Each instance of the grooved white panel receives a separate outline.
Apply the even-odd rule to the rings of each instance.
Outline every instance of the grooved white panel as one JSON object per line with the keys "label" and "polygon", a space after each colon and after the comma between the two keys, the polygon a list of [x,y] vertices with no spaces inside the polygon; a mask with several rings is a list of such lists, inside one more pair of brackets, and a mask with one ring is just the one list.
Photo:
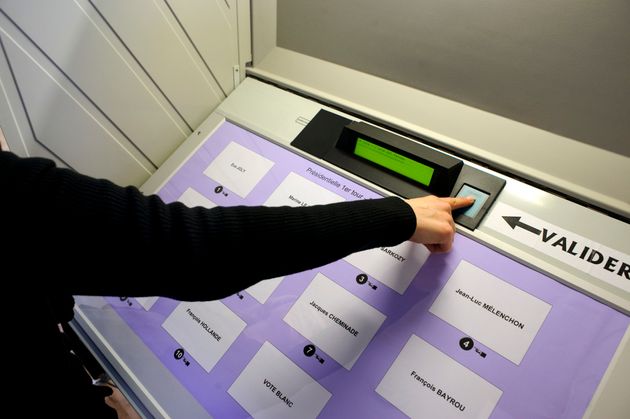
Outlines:
{"label": "grooved white panel", "polygon": [[30,154],[29,146],[35,142],[30,132],[26,133],[19,128],[27,125],[26,115],[23,111],[23,107],[13,105],[19,103],[19,97],[10,72],[6,58],[7,57],[0,53],[0,127],[3,131],[7,144],[13,152],[25,156]]}
{"label": "grooved white panel", "polygon": [[[64,163],[85,174],[108,178],[122,184],[141,184],[221,102],[234,88],[233,67],[250,60],[249,35],[249,5],[243,0],[190,1],[150,0],[59,0],[52,2],[29,0],[1,0],[0,5],[0,36],[12,46],[10,57],[0,52],[0,123],[13,150],[19,154],[53,158],[59,165]],[[17,81],[12,75],[10,65],[19,66]]]}
{"label": "grooved white panel", "polygon": [[[168,7],[162,1],[144,0],[129,1],[123,0],[94,0],[93,3],[140,63],[149,75],[158,85],[187,123],[193,129],[202,123],[212,109],[218,105],[225,97],[221,89],[189,41],[184,31]],[[208,41],[200,40],[202,44]]]}
{"label": "grooved white panel", "polygon": [[27,118],[23,107],[20,102],[19,97],[4,56],[0,56],[0,127],[2,129],[9,147],[12,152],[21,156],[36,156],[45,157],[53,160],[58,166],[62,167],[66,165],[48,150],[37,142],[29,127]]}
{"label": "grooved white panel", "polygon": [[[141,184],[151,173],[151,165],[134,150],[130,150],[116,137],[120,136],[110,124],[100,122],[93,116],[96,112],[89,102],[77,100],[80,96],[55,68],[42,68],[13,42],[3,36],[2,41],[31,123],[35,137],[63,159],[77,171],[99,177],[105,177],[122,184]],[[111,162],[116,162],[116,170],[112,170]],[[30,130],[27,124],[22,130]]]}
{"label": "grooved white panel", "polygon": [[234,87],[232,71],[232,66],[238,63],[237,15],[236,0],[217,0],[213,1],[201,0],[169,0],[168,3],[190,38],[225,92],[230,92]]}
{"label": "grooved white panel", "polygon": [[[30,0],[7,0],[2,3],[2,9],[15,23],[78,87],[92,101],[113,121],[128,138],[140,147],[155,164],[160,164],[190,132],[184,123],[119,42],[111,33],[90,4],[86,1],[61,0],[53,2],[45,2]],[[96,115],[98,119],[103,119],[103,115]]]}

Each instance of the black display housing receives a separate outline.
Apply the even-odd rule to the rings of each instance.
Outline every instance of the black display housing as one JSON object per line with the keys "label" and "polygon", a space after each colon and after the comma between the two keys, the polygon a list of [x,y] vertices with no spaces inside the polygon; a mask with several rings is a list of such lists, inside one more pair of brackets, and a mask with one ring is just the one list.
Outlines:
{"label": "black display housing", "polygon": [[[341,135],[336,143],[336,148],[348,154],[353,158],[384,171],[416,186],[426,190],[432,194],[442,196],[450,194],[463,166],[463,161],[440,152],[421,144],[362,122],[351,122],[343,128]],[[425,185],[419,182],[371,161],[362,158],[354,154],[355,147],[358,137],[368,141],[430,167],[434,170],[429,185]]]}

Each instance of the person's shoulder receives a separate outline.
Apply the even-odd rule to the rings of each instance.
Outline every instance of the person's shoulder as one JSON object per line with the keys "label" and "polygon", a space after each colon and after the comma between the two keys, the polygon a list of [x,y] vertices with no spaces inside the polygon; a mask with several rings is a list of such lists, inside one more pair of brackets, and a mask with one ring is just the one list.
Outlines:
{"label": "person's shoulder", "polygon": [[55,162],[47,158],[41,157],[22,157],[15,154],[9,151],[0,151],[0,162],[5,169],[15,169],[17,170],[21,168],[43,168],[54,167],[56,166]]}
{"label": "person's shoulder", "polygon": [[0,153],[0,161],[5,164],[15,163],[21,160],[26,160],[8,150],[1,150]]}
{"label": "person's shoulder", "polygon": [[15,163],[18,158],[16,155],[8,151],[0,151],[0,171],[5,179],[8,174],[9,170],[14,170],[15,166]]}
{"label": "person's shoulder", "polygon": [[17,158],[17,156],[9,151],[7,150],[0,150],[0,159],[7,160],[13,159]]}

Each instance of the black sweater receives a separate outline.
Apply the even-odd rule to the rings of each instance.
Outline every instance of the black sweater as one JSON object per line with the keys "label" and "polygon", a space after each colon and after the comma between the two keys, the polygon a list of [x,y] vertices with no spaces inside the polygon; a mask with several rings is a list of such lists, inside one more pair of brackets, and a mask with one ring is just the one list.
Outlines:
{"label": "black sweater", "polygon": [[[261,280],[306,270],[332,262],[355,252],[375,247],[395,245],[411,237],[417,223],[410,205],[395,197],[307,207],[246,207],[188,208],[180,203],[165,204],[158,196],[145,196],[135,187],[120,187],[108,181],[91,178],[66,169],[57,168],[52,161],[40,158],[23,159],[7,152],[0,152],[0,256],[4,272],[17,272],[17,278],[3,278],[14,282],[18,293],[10,296],[4,306],[5,318],[14,319],[12,332],[21,337],[18,351],[22,359],[21,374],[15,377],[13,387],[18,396],[38,391],[34,396],[50,398],[55,402],[26,405],[27,409],[44,409],[50,414],[56,411],[63,417],[94,417],[95,413],[76,413],[103,397],[90,387],[78,385],[75,375],[77,369],[61,344],[56,324],[72,318],[72,295],[166,296],[183,300],[212,300],[222,298],[244,289]],[[199,272],[217,272],[216,266],[222,266],[229,276],[198,275]],[[44,387],[34,384],[42,375],[53,378],[53,384]],[[188,286],[184,288],[172,278],[185,278]]]}

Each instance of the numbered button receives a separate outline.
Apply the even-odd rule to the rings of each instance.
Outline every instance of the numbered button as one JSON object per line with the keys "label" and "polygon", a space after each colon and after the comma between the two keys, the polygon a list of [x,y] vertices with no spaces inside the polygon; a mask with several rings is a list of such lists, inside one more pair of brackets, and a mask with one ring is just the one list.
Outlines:
{"label": "numbered button", "polygon": [[303,350],[304,355],[308,357],[312,357],[315,353],[315,346],[311,344],[307,345],[306,345]]}
{"label": "numbered button", "polygon": [[474,345],[474,344],[473,340],[469,337],[465,337],[461,339],[460,338],[459,344],[460,348],[466,351],[473,349]]}

